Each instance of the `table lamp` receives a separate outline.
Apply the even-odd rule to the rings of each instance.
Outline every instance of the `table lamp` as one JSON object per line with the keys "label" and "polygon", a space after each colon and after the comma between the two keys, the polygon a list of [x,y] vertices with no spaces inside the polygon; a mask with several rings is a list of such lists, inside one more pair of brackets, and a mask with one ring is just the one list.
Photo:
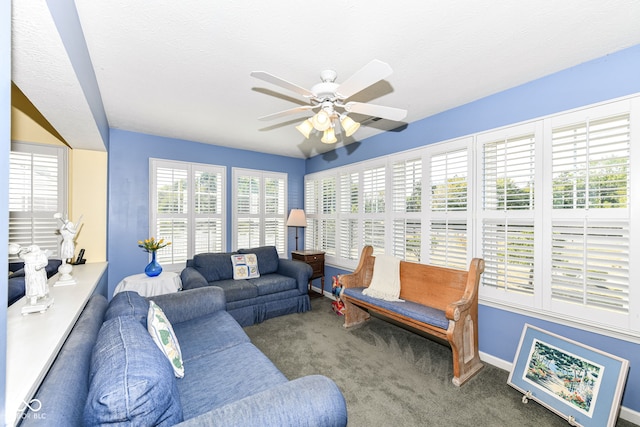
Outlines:
{"label": "table lamp", "polygon": [[306,217],[305,213],[303,209],[291,209],[286,225],[289,227],[295,227],[296,233],[295,239],[296,243],[296,252],[298,249],[298,227],[307,227]]}

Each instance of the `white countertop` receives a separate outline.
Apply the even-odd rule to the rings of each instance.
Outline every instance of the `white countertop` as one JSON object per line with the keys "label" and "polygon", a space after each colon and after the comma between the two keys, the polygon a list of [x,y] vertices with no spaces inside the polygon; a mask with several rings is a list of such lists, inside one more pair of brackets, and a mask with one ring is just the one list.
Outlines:
{"label": "white countertop", "polygon": [[[59,273],[49,279],[50,294],[54,299],[53,305],[44,313],[21,314],[21,310],[25,303],[24,297],[7,309],[7,354],[5,420],[6,425],[16,425],[21,411],[34,395],[56,356],[107,268],[106,262],[73,266],[72,277],[77,280],[75,285],[53,286],[58,279]],[[46,404],[42,403],[41,413],[46,413]]]}

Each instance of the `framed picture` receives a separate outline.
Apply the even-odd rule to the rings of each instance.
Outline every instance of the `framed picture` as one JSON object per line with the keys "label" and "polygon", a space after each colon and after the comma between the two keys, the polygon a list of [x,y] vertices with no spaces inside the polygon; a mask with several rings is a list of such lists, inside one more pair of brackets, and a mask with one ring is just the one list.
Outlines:
{"label": "framed picture", "polygon": [[572,425],[585,427],[602,426],[614,426],[617,419],[623,390],[629,367],[629,361],[527,324],[525,324],[508,380],[508,384],[524,394],[522,400],[525,404],[528,399],[532,399],[564,418]]}

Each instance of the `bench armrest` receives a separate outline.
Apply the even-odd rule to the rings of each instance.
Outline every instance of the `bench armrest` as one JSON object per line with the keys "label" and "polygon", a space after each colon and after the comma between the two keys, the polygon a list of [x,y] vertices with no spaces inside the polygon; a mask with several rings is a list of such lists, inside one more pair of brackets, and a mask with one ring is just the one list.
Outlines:
{"label": "bench armrest", "polygon": [[362,251],[358,266],[353,273],[340,276],[340,283],[343,288],[364,287],[368,287],[371,281],[375,259],[372,255],[373,251],[373,246],[365,246]]}
{"label": "bench armrest", "polygon": [[445,310],[445,314],[448,319],[456,321],[460,319],[461,314],[473,308],[477,310],[478,298],[478,293],[480,276],[484,271],[485,264],[483,259],[475,258],[471,261],[467,277],[465,289],[462,297],[457,301],[448,304]]}
{"label": "bench armrest", "polygon": [[193,427],[206,425],[213,426],[241,427],[248,426],[276,426],[285,427],[314,426],[323,427],[346,426],[347,422],[347,410],[345,401],[341,392],[334,382],[326,377],[318,375],[311,375],[281,384],[259,393],[212,410],[197,417],[184,421],[176,426],[183,427]]}

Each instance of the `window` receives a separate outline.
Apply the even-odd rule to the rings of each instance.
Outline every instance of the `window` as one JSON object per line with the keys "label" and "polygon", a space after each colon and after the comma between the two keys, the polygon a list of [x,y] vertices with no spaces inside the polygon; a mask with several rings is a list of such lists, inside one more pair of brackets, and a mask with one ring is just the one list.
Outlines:
{"label": "window", "polygon": [[555,310],[569,310],[588,316],[595,312],[606,313],[607,321],[621,327],[626,327],[630,309],[630,259],[631,245],[630,180],[631,120],[628,103],[619,103],[556,117],[550,120],[552,149],[551,160],[551,222],[550,241],[551,251],[550,268],[547,274],[550,284],[550,306]]}
{"label": "window", "polygon": [[[173,243],[158,252],[158,261],[168,268],[181,268],[188,259],[199,253],[218,252],[226,250],[225,184],[226,168],[211,165],[151,159],[151,199],[150,226],[151,234],[158,239],[162,238]],[[138,236],[139,240],[147,236]]]}
{"label": "window", "polygon": [[[21,246],[38,245],[42,249],[48,249],[51,253],[50,257],[59,257],[59,247],[58,220],[54,218],[54,214],[58,212],[65,214],[67,210],[67,183],[66,179],[67,161],[67,149],[63,147],[13,142],[10,154],[9,189],[9,243],[15,243]],[[17,255],[10,255],[10,260],[17,260]]]}
{"label": "window", "polygon": [[640,146],[640,132],[631,129],[640,126],[640,95],[550,116],[412,150],[305,176],[305,206],[308,216],[305,244],[307,249],[327,250],[327,262],[348,269],[355,268],[363,245],[372,245],[376,254],[386,253],[406,260],[467,269],[472,256],[485,260],[485,271],[481,278],[480,299],[486,304],[497,304],[503,308],[559,318],[580,326],[588,325],[640,336],[640,318],[633,314],[640,311],[640,268],[633,264],[640,250],[640,216],[631,212],[640,199],[640,158],[634,150]]}
{"label": "window", "polygon": [[287,210],[286,196],[287,192],[287,174],[234,168],[233,173],[234,190],[233,195],[234,216],[233,231],[233,249],[250,248],[267,245],[275,246],[280,256],[285,256],[287,250],[286,243],[286,231],[285,226]]}
{"label": "window", "polygon": [[468,268],[468,257],[470,240],[467,233],[468,216],[470,212],[469,189],[469,150],[470,138],[454,144],[450,144],[450,151],[436,151],[430,157],[430,210],[428,251],[429,255],[428,262],[435,265],[464,269]]}
{"label": "window", "polygon": [[541,139],[541,127],[532,124],[511,127],[479,136],[477,140],[481,147],[482,158],[481,177],[478,181],[482,183],[482,208],[479,213],[481,220],[478,230],[481,243],[481,253],[485,263],[485,271],[481,280],[485,294],[507,301],[530,304],[530,299],[534,294],[534,287],[536,236],[534,232],[541,224],[536,227],[536,168],[539,163],[536,142]]}

